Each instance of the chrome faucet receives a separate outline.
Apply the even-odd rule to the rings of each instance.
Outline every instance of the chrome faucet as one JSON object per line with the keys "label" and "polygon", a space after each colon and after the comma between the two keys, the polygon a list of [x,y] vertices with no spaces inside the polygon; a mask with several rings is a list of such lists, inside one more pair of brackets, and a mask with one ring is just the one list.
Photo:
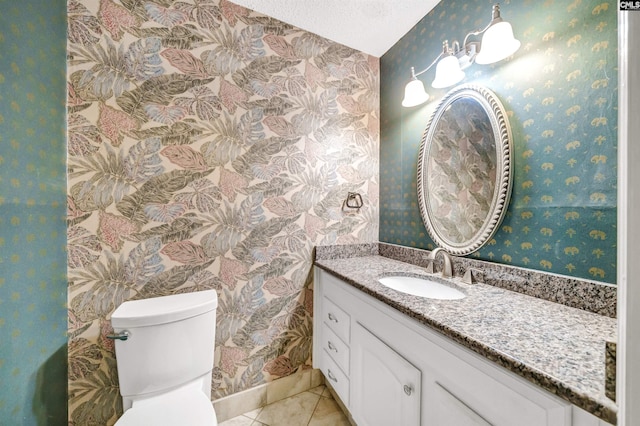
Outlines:
{"label": "chrome faucet", "polygon": [[452,260],[450,256],[442,247],[438,247],[432,250],[430,254],[429,259],[432,263],[437,259],[438,254],[442,253],[443,260],[442,277],[449,278],[453,276]]}

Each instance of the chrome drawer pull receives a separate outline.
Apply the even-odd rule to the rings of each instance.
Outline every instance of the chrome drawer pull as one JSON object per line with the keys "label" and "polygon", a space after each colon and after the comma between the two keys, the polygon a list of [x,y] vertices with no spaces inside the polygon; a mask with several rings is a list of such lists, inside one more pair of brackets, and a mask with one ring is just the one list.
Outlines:
{"label": "chrome drawer pull", "polygon": [[327,371],[327,375],[329,379],[337,383],[338,381],[338,380],[333,374],[330,370],[329,368]]}
{"label": "chrome drawer pull", "polygon": [[329,320],[334,321],[335,323],[339,323],[338,322],[337,316],[336,318],[332,313],[328,313],[328,316]]}
{"label": "chrome drawer pull", "polygon": [[130,336],[130,332],[126,330],[116,334],[107,335],[106,337],[109,339],[115,340],[119,340],[126,341]]}
{"label": "chrome drawer pull", "polygon": [[411,396],[411,395],[413,391],[412,387],[408,385],[404,385],[404,391],[406,395]]}
{"label": "chrome drawer pull", "polygon": [[331,341],[327,341],[329,342],[327,344],[329,349],[334,351],[334,352],[338,353],[338,349],[333,345]]}

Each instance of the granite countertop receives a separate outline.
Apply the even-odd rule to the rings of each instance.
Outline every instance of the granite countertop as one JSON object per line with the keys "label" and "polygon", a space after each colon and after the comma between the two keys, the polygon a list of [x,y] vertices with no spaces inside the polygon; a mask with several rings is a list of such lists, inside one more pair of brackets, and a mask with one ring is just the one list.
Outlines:
{"label": "granite countertop", "polygon": [[463,300],[433,300],[401,293],[386,287],[378,282],[379,277],[392,274],[429,276],[423,268],[377,255],[336,259],[316,259],[316,265],[397,310],[438,331],[464,346],[602,419],[611,423],[616,424],[617,410],[616,404],[605,396],[605,341],[616,341],[617,326],[616,319],[604,316],[485,284],[464,284],[457,277],[447,281],[467,295]]}

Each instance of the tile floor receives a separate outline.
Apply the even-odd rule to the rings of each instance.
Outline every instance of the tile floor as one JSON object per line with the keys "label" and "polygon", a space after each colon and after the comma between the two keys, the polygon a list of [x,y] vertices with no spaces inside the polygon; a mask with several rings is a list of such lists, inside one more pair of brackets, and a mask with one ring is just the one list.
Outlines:
{"label": "tile floor", "polygon": [[220,423],[219,426],[350,426],[350,423],[324,384],[306,391],[282,400],[269,404],[262,408],[248,412],[239,416]]}

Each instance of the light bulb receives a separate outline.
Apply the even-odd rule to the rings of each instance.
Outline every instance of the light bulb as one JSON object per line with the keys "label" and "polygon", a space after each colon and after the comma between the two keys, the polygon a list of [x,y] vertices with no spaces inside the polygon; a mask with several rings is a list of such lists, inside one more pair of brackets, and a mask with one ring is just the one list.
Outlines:
{"label": "light bulb", "polygon": [[514,38],[512,27],[508,22],[502,21],[491,25],[483,35],[480,50],[475,59],[476,63],[481,64],[489,64],[497,62],[510,56],[518,50],[521,44],[518,40]]}
{"label": "light bulb", "polygon": [[454,85],[464,79],[465,73],[460,68],[458,60],[455,56],[451,55],[445,57],[438,62],[436,69],[436,77],[432,83],[432,87],[437,88],[445,88]]}
{"label": "light bulb", "polygon": [[429,95],[425,91],[423,83],[415,77],[405,86],[405,93],[404,98],[402,102],[402,106],[407,107],[411,107],[419,105],[425,102],[429,99]]}

